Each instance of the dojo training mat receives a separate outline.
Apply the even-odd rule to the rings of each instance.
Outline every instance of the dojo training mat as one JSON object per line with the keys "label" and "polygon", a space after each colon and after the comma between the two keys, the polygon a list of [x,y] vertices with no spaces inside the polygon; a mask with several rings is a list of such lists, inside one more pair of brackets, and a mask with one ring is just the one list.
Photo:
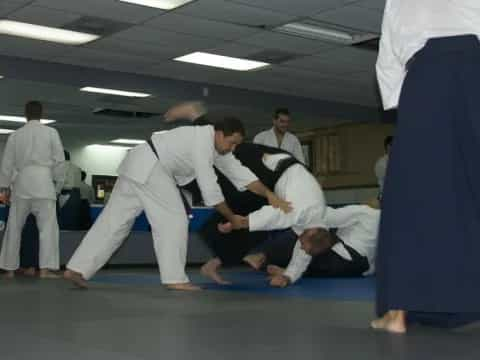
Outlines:
{"label": "dojo training mat", "polygon": [[[375,295],[375,278],[371,277],[361,278],[304,278],[300,280],[295,284],[283,289],[269,287],[266,274],[252,271],[227,271],[222,274],[226,280],[231,281],[233,285],[219,285],[215,284],[198,274],[189,274],[191,281],[203,287],[206,291],[211,290],[218,291],[252,293],[264,295],[304,298],[326,300],[349,301],[374,301]],[[156,286],[161,284],[158,274],[139,274],[126,273],[122,274],[100,274],[94,277],[91,281],[95,283],[102,283],[120,285],[133,285]]]}

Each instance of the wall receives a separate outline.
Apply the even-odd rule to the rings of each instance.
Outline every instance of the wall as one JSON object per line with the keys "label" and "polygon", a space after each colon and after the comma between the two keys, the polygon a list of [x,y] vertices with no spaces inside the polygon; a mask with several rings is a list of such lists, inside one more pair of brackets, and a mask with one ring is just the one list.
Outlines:
{"label": "wall", "polygon": [[[384,154],[383,142],[385,137],[393,134],[394,128],[393,124],[370,123],[357,124],[353,123],[318,129],[298,134],[302,141],[308,141],[312,143],[314,155],[313,171],[321,183],[325,190],[354,189],[367,189],[377,187],[377,180],[374,173],[374,167],[376,160]],[[333,139],[332,143],[328,143],[328,136]]]}

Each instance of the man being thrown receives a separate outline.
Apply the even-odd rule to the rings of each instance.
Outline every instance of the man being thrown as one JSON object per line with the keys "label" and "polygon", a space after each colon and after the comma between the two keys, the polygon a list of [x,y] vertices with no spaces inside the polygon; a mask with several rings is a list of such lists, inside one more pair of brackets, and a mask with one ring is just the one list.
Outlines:
{"label": "man being thrown", "polygon": [[[325,199],[320,185],[311,173],[300,163],[288,153],[269,154],[269,147],[256,148],[262,145],[250,144],[243,144],[241,148],[237,149],[238,157],[242,159],[240,150],[250,153],[250,158],[258,158],[262,165],[254,167],[254,172],[263,180],[265,175],[261,176],[259,171],[266,171],[271,173],[270,177],[273,181],[273,186],[276,194],[292,204],[293,209],[290,213],[285,213],[270,206],[264,206],[244,217],[237,216],[238,224],[227,222],[218,226],[219,231],[226,234],[237,228],[253,231],[265,231],[291,228],[299,236],[309,229],[325,230],[324,214],[325,210]],[[218,258],[214,258],[203,267],[208,269],[207,275],[213,278],[221,263]],[[253,264],[253,260],[246,257],[245,261]],[[251,171],[253,168],[250,163],[244,162],[249,164]],[[255,150],[261,154],[254,155]]]}
{"label": "man being thrown", "polygon": [[[245,133],[242,123],[237,118],[227,118],[213,125],[180,127],[167,132],[153,135],[150,142],[138,146],[130,151],[118,169],[119,176],[107,205],[78,248],[68,264],[64,276],[78,286],[87,287],[87,281],[103,266],[122,243],[130,231],[136,217],[144,210],[151,226],[155,251],[159,265],[162,283],[173,290],[196,290],[200,288],[190,283],[185,271],[188,231],[188,218],[177,185],[184,185],[196,178],[206,204],[214,207],[227,218],[232,229],[240,228],[240,218],[233,213],[225,202],[213,169],[213,164],[227,176],[238,189],[247,189],[267,198],[272,206],[288,210],[289,206],[264,186],[251,171],[241,165],[231,152],[243,140]],[[166,113],[167,117],[187,118],[192,120],[204,114],[205,110],[201,103],[184,103]]]}
{"label": "man being thrown", "polygon": [[[270,265],[266,268],[271,278],[271,286],[284,287],[297,281],[303,275],[319,277],[350,277],[374,274],[375,268],[375,261],[380,215],[378,200],[371,200],[367,205],[352,205],[336,209],[328,207],[326,211],[325,221],[327,227],[337,231],[329,233],[313,229],[305,232],[298,238],[289,232],[274,234],[262,246],[262,253],[255,255],[261,260],[270,264],[288,264],[286,269],[274,265]],[[286,254],[292,254],[289,261],[281,258]]]}

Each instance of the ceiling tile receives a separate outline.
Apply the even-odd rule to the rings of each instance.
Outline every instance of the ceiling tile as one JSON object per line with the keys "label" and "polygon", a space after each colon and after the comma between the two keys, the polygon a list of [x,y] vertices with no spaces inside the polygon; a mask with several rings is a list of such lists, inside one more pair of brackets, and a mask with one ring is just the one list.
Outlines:
{"label": "ceiling tile", "polygon": [[334,47],[336,45],[320,41],[307,39],[299,37],[268,31],[264,31],[253,36],[241,39],[237,42],[265,48],[277,49],[300,54],[311,54]]}
{"label": "ceiling tile", "polygon": [[292,0],[228,0],[231,2],[242,4],[283,13],[301,16],[306,16],[327,10],[338,8],[350,3],[354,2],[358,0],[297,0],[292,5]]}
{"label": "ceiling tile", "polygon": [[46,60],[64,53],[70,51],[72,48],[66,45],[56,44],[50,42],[40,41],[23,38],[8,36],[4,35],[0,35],[0,42],[3,46],[0,46],[0,55],[15,56],[36,59]]}
{"label": "ceiling tile", "polygon": [[182,33],[225,40],[231,40],[246,36],[252,35],[260,30],[246,26],[241,26],[227,23],[220,21],[203,19],[190,16],[182,15],[172,12],[155,18],[143,24],[150,27],[168,30],[173,32]]}
{"label": "ceiling tile", "polygon": [[34,5],[37,5],[49,8],[63,10],[76,13],[93,16],[130,23],[140,23],[163,13],[162,10],[120,2],[117,0],[55,0],[36,0]]}
{"label": "ceiling tile", "polygon": [[380,33],[382,18],[382,12],[378,10],[369,9],[357,6],[351,5],[339,9],[322,12],[312,16],[314,19],[358,30]]}
{"label": "ceiling tile", "polygon": [[15,11],[20,9],[31,2],[31,0],[3,0],[1,1],[0,2],[0,16],[6,16],[10,14]]}
{"label": "ceiling tile", "polygon": [[256,27],[278,25],[288,22],[294,18],[294,16],[283,14],[269,10],[257,8],[245,5],[219,0],[200,0],[187,5],[174,11],[179,14],[184,14],[196,17],[221,21],[227,23],[248,25]]}
{"label": "ceiling tile", "polygon": [[367,8],[379,10],[383,11],[385,7],[385,4],[386,0],[363,0],[361,1],[356,3],[356,5]]}
{"label": "ceiling tile", "polygon": [[149,43],[158,46],[164,47],[168,49],[179,49],[181,50],[186,48],[199,50],[216,46],[223,45],[224,41],[217,39],[202,37],[162,30],[158,28],[147,27],[143,26],[135,26],[131,28],[113,35],[111,38],[117,40],[139,41]]}
{"label": "ceiling tile", "polygon": [[9,15],[8,19],[30,23],[46,26],[61,27],[66,24],[76,20],[82,16],[80,14],[67,12],[62,10],[50,9],[38,6],[27,6]]}

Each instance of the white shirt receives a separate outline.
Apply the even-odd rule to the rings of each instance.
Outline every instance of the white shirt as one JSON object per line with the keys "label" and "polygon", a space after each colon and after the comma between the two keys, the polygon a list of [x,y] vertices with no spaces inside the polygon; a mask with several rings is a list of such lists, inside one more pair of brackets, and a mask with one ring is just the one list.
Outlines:
{"label": "white shirt", "polygon": [[4,152],[0,175],[0,187],[8,187],[12,186],[12,196],[27,199],[56,199],[56,193],[59,193],[63,185],[65,174],[65,160],[63,147],[58,132],[54,129],[46,126],[35,120],[30,120],[22,127],[9,136]]}
{"label": "white shirt", "polygon": [[[325,227],[324,214],[326,208],[324,195],[320,185],[310,172],[301,165],[297,164],[288,168],[279,179],[274,190],[279,197],[291,203],[293,210],[287,214],[282,211],[271,206],[264,206],[258,210],[249,214],[249,227],[250,231],[264,231],[291,228],[299,235],[306,229],[320,227]],[[276,168],[277,163],[281,160],[291,156],[286,154],[277,154],[273,155],[266,155],[263,160],[265,165],[272,170]]]}
{"label": "white shirt", "polygon": [[70,161],[66,161],[65,163],[66,171],[65,181],[62,189],[66,189],[70,190],[74,188],[79,188],[81,183],[82,183],[81,178],[81,169]]}
{"label": "white shirt", "polygon": [[297,137],[293,134],[289,132],[285,133],[283,138],[281,144],[278,144],[278,140],[273,127],[272,129],[261,132],[255,136],[252,143],[260,144],[273,147],[282,149],[291,153],[296,159],[305,164],[304,156],[301,144]]}
{"label": "white shirt", "polygon": [[480,0],[387,0],[383,22],[379,54],[377,62],[377,76],[385,109],[396,108],[398,104],[401,90],[406,73],[405,66],[409,59],[419,50],[424,47],[427,40],[431,38],[470,34],[480,35]]}
{"label": "white shirt", "polygon": [[385,154],[385,155],[378,159],[376,163],[374,168],[375,174],[377,178],[378,184],[380,188],[380,193],[382,193],[388,164],[388,158],[389,158],[388,154]]}
{"label": "white shirt", "polygon": [[172,176],[178,185],[184,185],[196,179],[206,206],[213,206],[225,201],[218,183],[213,166],[217,167],[234,185],[240,191],[244,191],[247,185],[259,179],[248,169],[231,153],[221,156],[216,150],[214,144],[215,131],[213,126],[207,126],[188,126],[176,128],[166,132],[152,135],[152,139],[159,156],[158,160],[147,143],[140,145],[129,151],[127,155],[118,168],[118,174],[141,184],[146,183],[155,164],[159,161],[166,172]]}
{"label": "white shirt", "polygon": [[[368,275],[374,273],[375,269],[375,258],[377,243],[380,218],[380,211],[364,205],[352,205],[336,209],[328,207],[326,211],[325,222],[329,228],[337,228],[337,236],[346,244],[368,259],[369,269],[363,275]],[[307,269],[312,259],[313,258],[301,249],[301,243],[297,241],[289,264],[284,274],[289,277],[292,283],[298,280]],[[331,249],[346,260],[352,260],[349,252],[342,243],[337,243]]]}
{"label": "white shirt", "polygon": [[81,182],[79,187],[80,191],[80,198],[83,200],[89,200],[87,201],[91,204],[94,203],[95,199],[95,193],[93,188],[89,185],[82,181]]}

